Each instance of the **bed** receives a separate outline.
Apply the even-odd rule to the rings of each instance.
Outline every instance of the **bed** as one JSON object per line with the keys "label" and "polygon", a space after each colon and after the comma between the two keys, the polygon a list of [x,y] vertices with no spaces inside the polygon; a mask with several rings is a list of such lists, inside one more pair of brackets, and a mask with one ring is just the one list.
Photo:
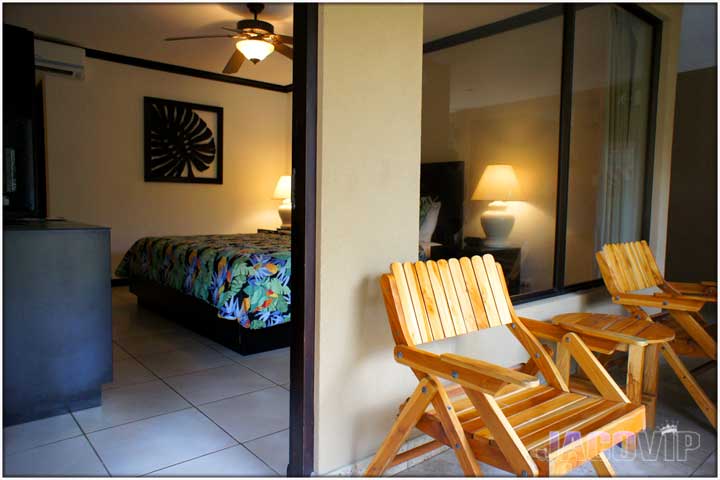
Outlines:
{"label": "bed", "polygon": [[290,235],[285,233],[259,233],[255,234],[150,237],[138,239],[124,256],[116,271],[116,276],[129,279],[130,291],[138,297],[139,304],[157,311],[193,330],[244,355],[288,346],[290,338]]}

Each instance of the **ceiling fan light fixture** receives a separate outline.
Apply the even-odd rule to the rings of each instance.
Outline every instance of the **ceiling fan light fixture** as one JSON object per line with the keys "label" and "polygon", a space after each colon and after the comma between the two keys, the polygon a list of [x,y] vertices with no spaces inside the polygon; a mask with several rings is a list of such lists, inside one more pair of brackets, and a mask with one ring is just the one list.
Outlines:
{"label": "ceiling fan light fixture", "polygon": [[247,59],[256,64],[263,60],[275,50],[274,44],[263,40],[251,39],[244,39],[236,42],[236,47],[243,55]]}

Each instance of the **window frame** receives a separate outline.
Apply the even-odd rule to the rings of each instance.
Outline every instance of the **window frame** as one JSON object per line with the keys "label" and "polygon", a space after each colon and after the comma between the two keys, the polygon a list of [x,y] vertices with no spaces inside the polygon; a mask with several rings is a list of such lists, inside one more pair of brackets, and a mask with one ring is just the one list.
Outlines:
{"label": "window frame", "polygon": [[[569,181],[574,49],[576,11],[599,4],[551,4],[483,26],[427,42],[423,46],[423,54],[445,49],[561,16],[563,17],[560,111],[555,230],[552,288],[510,296],[515,305],[602,286],[604,281],[600,278],[565,286],[566,242]],[[645,163],[645,179],[641,223],[641,239],[649,240],[651,217],[658,93],[663,22],[638,4],[630,3],[617,3],[616,5],[649,24],[652,29],[650,103],[648,110],[648,128]]]}

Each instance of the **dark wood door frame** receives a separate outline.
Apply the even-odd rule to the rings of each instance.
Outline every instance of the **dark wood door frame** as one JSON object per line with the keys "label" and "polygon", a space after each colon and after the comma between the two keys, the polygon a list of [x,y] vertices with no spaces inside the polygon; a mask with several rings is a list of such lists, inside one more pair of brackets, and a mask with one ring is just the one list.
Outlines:
{"label": "dark wood door frame", "polygon": [[311,476],[314,466],[314,382],[315,333],[316,213],[317,63],[317,36],[318,4],[296,3],[294,7],[294,43],[292,121],[292,153],[293,197],[291,255],[292,272],[291,279],[292,302],[291,307],[291,375],[290,400],[290,452],[288,470],[288,476]]}

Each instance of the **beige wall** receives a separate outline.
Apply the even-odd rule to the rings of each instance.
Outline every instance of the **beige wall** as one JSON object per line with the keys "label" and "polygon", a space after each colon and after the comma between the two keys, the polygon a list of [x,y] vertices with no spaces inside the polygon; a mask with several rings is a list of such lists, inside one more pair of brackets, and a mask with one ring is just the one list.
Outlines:
{"label": "beige wall", "polygon": [[[193,78],[91,59],[86,59],[85,80],[76,80],[49,74],[45,76],[45,92],[49,215],[112,227],[113,269],[133,242],[143,236],[254,232],[259,227],[276,228],[280,223],[277,213],[278,201],[270,199],[278,176],[290,173],[290,114],[291,100],[288,94]],[[143,181],[143,96],[150,96],[224,107],[223,185],[152,183]]]}
{"label": "beige wall", "polygon": [[[387,270],[392,260],[416,260],[418,239],[422,52],[422,5],[376,5],[324,4],[320,6],[319,73],[319,230],[316,430],[317,473],[324,473],[368,455],[375,449],[391,422],[398,402],[412,388],[413,380],[410,372],[396,367],[392,359],[392,341],[377,282],[379,274]],[[370,24],[374,35],[366,35]]]}
{"label": "beige wall", "polygon": [[[419,5],[388,6],[322,5],[320,20],[319,186],[320,190],[319,239],[316,429],[316,472],[322,474],[367,458],[378,447],[390,427],[399,404],[409,394],[415,382],[408,369],[392,362],[392,341],[376,280],[392,260],[415,260],[417,253],[418,227],[420,100],[422,14]],[[668,202],[661,201],[669,181],[669,149],[664,147],[672,138],[675,73],[681,7],[676,5],[650,6],[667,20],[663,40],[659,112],[663,119],[658,122],[651,242],[665,235]],[[453,350],[508,365],[527,358],[522,349],[505,331],[494,329],[431,345],[431,349]],[[545,320],[559,313],[571,311],[617,311],[602,288],[592,291],[561,296],[521,305],[517,310],[520,315]],[[378,27],[379,36],[355,40],[369,22]]]}
{"label": "beige wall", "polygon": [[674,118],[679,43],[683,4],[642,4],[646,9],[663,20],[660,81],[658,95],[658,106],[655,143],[655,156],[654,160],[650,244],[661,270],[664,272],[667,240],[668,215]]}

